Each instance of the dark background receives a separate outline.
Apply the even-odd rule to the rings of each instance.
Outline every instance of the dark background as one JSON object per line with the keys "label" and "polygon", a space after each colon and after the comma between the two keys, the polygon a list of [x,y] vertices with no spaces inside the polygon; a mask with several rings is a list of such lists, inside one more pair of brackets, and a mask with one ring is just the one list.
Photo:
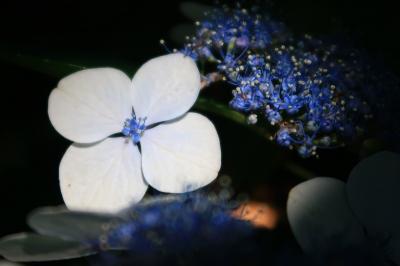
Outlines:
{"label": "dark background", "polygon": [[[113,0],[106,3],[58,0],[54,1],[22,1],[2,2],[0,8],[0,49],[61,58],[73,63],[77,60],[87,62],[94,66],[107,66],[132,65],[132,69],[149,59],[166,52],[158,43],[161,38],[166,39],[171,48],[180,46],[169,39],[169,32],[177,24],[191,22],[180,13],[179,1],[131,1],[127,3]],[[0,236],[26,230],[25,215],[37,206],[62,204],[58,183],[58,165],[64,152],[70,143],[64,139],[52,128],[47,115],[47,100],[50,92],[56,85],[59,79],[0,61],[0,115],[1,119],[0,144]],[[272,16],[283,21],[294,31],[300,33],[308,32],[315,35],[344,34],[352,36],[356,44],[375,56],[381,57],[396,74],[400,69],[400,28],[398,10],[394,1],[379,1],[277,0],[269,5]],[[299,159],[294,153],[285,151],[275,145],[253,136],[249,130],[217,117],[208,115],[216,124],[221,137],[223,150],[223,173],[232,176],[236,188],[255,195],[254,187],[261,183],[265,189],[266,199],[271,200],[278,206],[284,206],[287,189],[301,180],[280,166],[283,160],[290,160],[300,164],[317,175],[332,176],[345,179],[349,171],[359,159],[358,154],[344,149],[322,152],[320,159]],[[213,1],[201,1],[209,5]]]}

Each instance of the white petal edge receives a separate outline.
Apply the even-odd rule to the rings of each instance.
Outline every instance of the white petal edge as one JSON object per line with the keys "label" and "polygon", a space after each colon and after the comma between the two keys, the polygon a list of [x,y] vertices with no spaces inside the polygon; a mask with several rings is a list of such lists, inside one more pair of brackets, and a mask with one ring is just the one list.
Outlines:
{"label": "white petal edge", "polygon": [[399,209],[400,195],[400,155],[392,152],[380,152],[361,161],[351,172],[346,188],[350,206],[358,218],[365,227],[368,235],[376,241],[382,241],[389,245],[386,248],[390,257],[396,264],[400,264],[400,213]]}
{"label": "white petal edge", "polygon": [[146,131],[141,139],[142,157],[142,166],[145,179],[148,184],[160,191],[171,193],[181,193],[195,190],[208,184],[214,180],[217,176],[221,166],[221,151],[219,139],[216,129],[210,120],[200,114],[194,113],[189,113],[179,119],[164,123]]}
{"label": "white petal edge", "polygon": [[143,178],[141,170],[141,157],[138,148],[123,138],[109,138],[99,143],[91,145],[84,145],[74,144],[69,147],[62,160],[60,166],[60,185],[63,198],[67,207],[72,210],[106,213],[116,213],[136,202],[140,201],[146,192],[147,185]]}
{"label": "white petal edge", "polygon": [[132,110],[132,105],[129,97],[130,93],[131,81],[124,73],[116,69],[108,68],[97,68],[84,70],[74,73],[62,79],[56,88],[51,92],[48,103],[48,113],[52,124],[57,131],[66,138],[72,141],[82,143],[92,143],[103,139],[114,133],[120,132],[123,127],[125,119],[130,118]]}
{"label": "white petal edge", "polygon": [[185,113],[192,107],[198,96],[200,89],[200,74],[195,63],[191,58],[180,53],[176,53],[158,57],[150,60],[140,67],[134,76],[132,82],[132,89],[131,93],[133,106],[137,117],[147,117],[147,123],[148,125],[177,118]]}
{"label": "white petal edge", "polygon": [[345,187],[345,183],[336,179],[324,177],[317,177],[302,183],[296,186],[290,191],[287,206],[288,219],[295,237],[300,245],[307,254],[314,256],[324,256],[330,254],[339,254],[348,249],[358,247],[365,243],[363,231],[361,226],[355,218],[347,202]]}

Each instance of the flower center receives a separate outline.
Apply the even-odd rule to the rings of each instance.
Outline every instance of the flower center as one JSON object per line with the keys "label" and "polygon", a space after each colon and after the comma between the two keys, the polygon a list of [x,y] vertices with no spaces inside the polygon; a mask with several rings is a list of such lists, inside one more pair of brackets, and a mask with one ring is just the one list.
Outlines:
{"label": "flower center", "polygon": [[125,120],[124,126],[121,132],[124,136],[128,137],[132,140],[134,144],[138,144],[146,128],[145,121],[146,123],[146,117],[144,118],[137,118],[133,113],[132,118],[128,119]]}

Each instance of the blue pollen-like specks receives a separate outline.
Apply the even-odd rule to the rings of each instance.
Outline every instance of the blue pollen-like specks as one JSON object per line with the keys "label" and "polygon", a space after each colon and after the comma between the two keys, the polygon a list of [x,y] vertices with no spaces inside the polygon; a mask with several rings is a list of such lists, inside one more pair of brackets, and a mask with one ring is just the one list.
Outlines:
{"label": "blue pollen-like specks", "polygon": [[134,144],[138,144],[146,128],[145,121],[146,123],[146,117],[144,118],[138,118],[133,114],[132,113],[132,118],[126,120],[124,124],[124,126],[121,132],[124,136],[128,137],[132,140]]}

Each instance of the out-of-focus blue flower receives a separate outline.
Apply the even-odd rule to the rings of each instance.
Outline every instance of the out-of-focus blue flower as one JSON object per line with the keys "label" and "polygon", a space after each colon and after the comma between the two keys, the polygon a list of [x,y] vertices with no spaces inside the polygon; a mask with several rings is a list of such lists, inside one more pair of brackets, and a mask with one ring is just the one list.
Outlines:
{"label": "out-of-focus blue flower", "polygon": [[[189,37],[183,50],[198,61],[209,63],[215,66],[215,70],[230,84],[234,86],[233,97],[229,105],[234,109],[250,115],[259,114],[277,131],[275,140],[282,146],[296,149],[303,158],[318,154],[316,149],[338,147],[354,139],[365,132],[370,120],[378,113],[386,113],[390,110],[395,110],[391,104],[383,103],[382,99],[387,99],[391,87],[387,77],[380,77],[378,68],[372,67],[360,52],[308,36],[294,38],[283,25],[251,9],[247,10],[238,5],[233,8],[226,7],[215,9],[206,14],[203,21],[197,22],[198,29],[194,37]],[[399,88],[399,81],[393,86]],[[399,129],[390,131],[400,133]],[[385,118],[378,118],[381,123]]]}
{"label": "out-of-focus blue flower", "polygon": [[[102,245],[106,245],[110,248],[117,247],[123,247],[138,251],[138,250],[149,251],[160,248],[160,243],[166,244],[176,242],[174,248],[183,249],[187,249],[189,244],[197,245],[204,241],[223,242],[236,239],[241,237],[248,236],[252,233],[252,227],[247,223],[232,217],[230,213],[232,206],[220,199],[215,198],[198,193],[190,193],[192,194],[173,196],[160,196],[143,203],[144,204],[137,204],[127,211],[124,220],[125,222],[112,225],[105,233]],[[227,233],[229,231],[234,231],[235,235],[228,234],[224,236],[223,232]],[[182,241],[186,239],[190,239],[190,243]],[[144,245],[146,242],[148,246]]]}
{"label": "out-of-focus blue flower", "polygon": [[[248,239],[254,236],[254,228],[247,222],[232,217],[231,212],[234,206],[220,197],[198,193],[190,193],[186,195],[168,196],[160,196],[136,205],[126,211],[121,222],[109,224],[106,229],[95,245],[106,257],[111,255],[107,250],[125,250],[123,257],[113,256],[113,265],[124,265],[120,260],[139,263],[141,259],[145,259],[146,263],[153,262],[158,262],[165,266],[166,260],[179,261],[184,261],[196,264],[208,260],[215,264],[215,258],[222,258],[231,251],[230,258],[226,258],[227,262],[240,258],[248,260],[247,256],[261,251],[255,247],[250,248],[246,245],[254,246],[254,241],[247,243]],[[195,256],[204,253],[202,259]]]}

